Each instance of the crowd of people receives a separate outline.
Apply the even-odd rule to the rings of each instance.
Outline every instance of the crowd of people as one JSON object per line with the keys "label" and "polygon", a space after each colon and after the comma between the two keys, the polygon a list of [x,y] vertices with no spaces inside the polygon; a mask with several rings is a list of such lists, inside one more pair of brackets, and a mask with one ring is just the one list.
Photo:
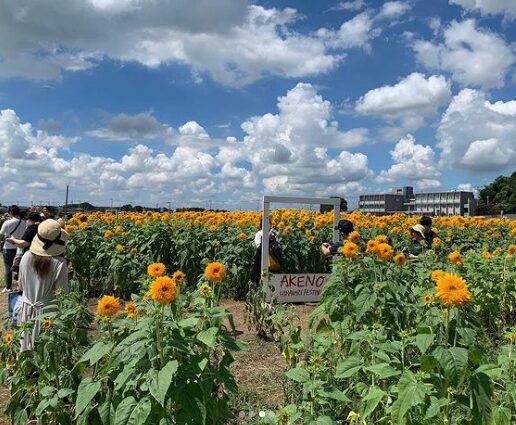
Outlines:
{"label": "crowd of people", "polygon": [[[13,302],[13,315],[19,324],[32,320],[41,314],[42,310],[53,303],[55,296],[55,291],[59,288],[65,292],[69,291],[67,262],[64,256],[66,242],[70,236],[62,228],[64,221],[59,217],[55,217],[49,208],[32,208],[23,214],[17,205],[12,205],[8,210],[7,216],[0,227],[0,236],[3,240],[4,281],[5,285],[1,292],[9,292],[9,297]],[[32,330],[26,332],[21,342],[22,350],[31,349],[40,331],[40,325],[37,320]],[[18,289],[13,291],[13,277],[17,277]]]}

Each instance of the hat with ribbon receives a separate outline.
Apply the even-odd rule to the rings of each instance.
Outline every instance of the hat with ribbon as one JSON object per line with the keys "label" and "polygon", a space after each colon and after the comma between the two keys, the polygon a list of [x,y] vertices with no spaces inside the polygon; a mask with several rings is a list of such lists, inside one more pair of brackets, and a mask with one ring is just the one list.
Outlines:
{"label": "hat with ribbon", "polygon": [[413,231],[419,234],[424,238],[425,236],[425,230],[424,226],[420,224],[417,224],[412,227],[412,231]]}
{"label": "hat with ribbon", "polygon": [[57,221],[50,219],[48,219],[39,224],[37,234],[31,243],[30,250],[33,254],[41,256],[57,256],[62,255],[65,251],[65,246],[66,242],[69,238],[69,234],[63,230]]}

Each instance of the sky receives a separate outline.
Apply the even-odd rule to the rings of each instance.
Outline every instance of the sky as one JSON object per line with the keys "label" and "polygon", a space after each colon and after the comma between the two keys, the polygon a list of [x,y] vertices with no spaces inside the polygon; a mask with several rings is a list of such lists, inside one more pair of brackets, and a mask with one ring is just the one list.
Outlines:
{"label": "sky", "polygon": [[255,209],[262,195],[309,196],[343,196],[354,206],[359,193],[388,191],[395,186],[412,185],[418,191],[477,190],[498,176],[516,171],[516,0],[296,0],[39,0],[0,0],[0,200],[1,204],[63,203],[67,184],[70,188],[70,201],[88,201],[96,205],[198,206]]}

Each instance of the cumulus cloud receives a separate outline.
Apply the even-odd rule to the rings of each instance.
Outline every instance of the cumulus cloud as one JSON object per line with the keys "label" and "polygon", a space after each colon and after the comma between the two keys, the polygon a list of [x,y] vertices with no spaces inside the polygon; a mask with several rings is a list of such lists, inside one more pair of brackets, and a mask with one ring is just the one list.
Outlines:
{"label": "cumulus cloud", "polygon": [[[98,128],[96,136],[119,140],[145,140],[159,136],[169,144],[163,153],[141,143],[129,148],[120,159],[90,155],[75,151],[70,154],[62,153],[79,139],[49,134],[41,130],[35,130],[30,123],[22,123],[14,110],[3,110],[0,116],[0,177],[4,183],[0,189],[0,195],[7,199],[21,192],[31,200],[61,190],[68,184],[84,199],[106,199],[114,196],[127,201],[165,201],[176,199],[192,199],[192,193],[197,199],[230,198],[255,199],[263,193],[320,195],[347,194],[360,190],[364,180],[371,176],[366,154],[348,152],[347,148],[361,145],[370,141],[367,130],[360,128],[341,130],[332,118],[331,104],[322,98],[311,84],[300,83],[278,99],[277,112],[253,117],[241,124],[245,136],[240,140],[234,136],[223,140],[212,138],[200,124],[194,121],[189,121],[175,129],[158,122],[149,112],[134,115],[120,114],[112,118],[102,133]],[[29,168],[31,173],[18,173]]]}
{"label": "cumulus cloud", "polygon": [[400,1],[388,1],[383,4],[381,9],[377,16],[377,19],[395,19],[400,17],[410,10],[412,6],[408,2]]}
{"label": "cumulus cloud", "polygon": [[412,73],[393,86],[386,85],[369,91],[356,102],[355,110],[360,114],[378,116],[383,118],[399,131],[414,131],[425,123],[425,118],[436,115],[439,107],[448,102],[451,95],[450,84],[443,76],[433,75],[427,78],[421,73]]}
{"label": "cumulus cloud", "polygon": [[364,0],[354,0],[350,1],[343,1],[339,2],[336,6],[332,7],[331,10],[341,10],[356,11],[361,9],[365,7],[366,5]]}
{"label": "cumulus cloud", "polygon": [[451,167],[460,167],[476,172],[501,170],[515,164],[516,158],[516,101],[500,102],[490,103],[483,92],[470,89],[465,89],[453,98],[441,121],[438,129],[439,147],[442,151],[441,156],[441,162],[445,165]]}
{"label": "cumulus cloud", "polygon": [[449,0],[449,3],[459,5],[469,11],[476,11],[480,12],[482,16],[490,15],[503,14],[507,18],[512,19],[516,18],[516,3],[512,0]]}
{"label": "cumulus cloud", "polygon": [[440,184],[437,179],[440,175],[435,157],[435,154],[431,146],[426,146],[416,143],[415,139],[411,134],[407,134],[404,138],[400,139],[390,154],[394,164],[387,170],[383,170],[376,178],[378,182],[383,183],[404,180],[412,182],[416,182],[416,186],[420,188],[425,188],[438,187]]}
{"label": "cumulus cloud", "polygon": [[412,47],[416,54],[417,60],[427,68],[441,70],[451,73],[453,79],[464,86],[472,85],[486,88],[503,86],[509,69],[516,61],[514,50],[502,37],[490,31],[476,27],[475,20],[469,19],[461,22],[452,22],[444,31],[444,38],[443,43],[435,44],[429,41],[417,40],[412,43]]}

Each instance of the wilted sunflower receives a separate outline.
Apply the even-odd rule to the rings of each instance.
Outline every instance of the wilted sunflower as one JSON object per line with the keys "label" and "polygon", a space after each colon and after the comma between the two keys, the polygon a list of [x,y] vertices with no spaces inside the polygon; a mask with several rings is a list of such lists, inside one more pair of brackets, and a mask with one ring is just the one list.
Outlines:
{"label": "wilted sunflower", "polygon": [[204,297],[208,297],[211,293],[212,291],[210,286],[206,284],[202,284],[199,288],[198,291],[200,295]]}
{"label": "wilted sunflower", "polygon": [[367,247],[366,251],[372,253],[376,253],[378,249],[379,243],[375,240],[369,240],[367,243]]}
{"label": "wilted sunflower", "polygon": [[49,330],[52,326],[53,323],[51,319],[44,319],[41,325],[41,327],[45,330]]}
{"label": "wilted sunflower", "polygon": [[218,282],[222,281],[225,275],[225,270],[224,265],[219,262],[212,262],[207,265],[205,271],[205,275],[207,279],[214,282]]}
{"label": "wilted sunflower", "polygon": [[459,265],[463,264],[462,263],[462,259],[461,255],[459,251],[454,251],[448,255],[449,260],[454,264]]}
{"label": "wilted sunflower", "polygon": [[346,242],[343,247],[342,249],[342,253],[348,258],[353,258],[357,256],[358,252],[358,247],[355,243],[351,242]]}
{"label": "wilted sunflower", "polygon": [[10,333],[8,333],[3,336],[3,342],[8,345],[11,345],[13,343],[14,339],[13,335]]}
{"label": "wilted sunflower", "polygon": [[405,264],[406,260],[406,259],[405,255],[401,252],[400,252],[394,256],[394,260],[395,264],[399,266],[403,266]]}
{"label": "wilted sunflower", "polygon": [[163,263],[153,263],[148,266],[148,267],[147,271],[150,276],[155,277],[159,277],[163,275],[165,271],[166,267]]}
{"label": "wilted sunflower", "polygon": [[461,277],[457,275],[449,273],[446,273],[437,280],[436,288],[437,296],[442,304],[447,307],[456,307],[464,305],[470,300],[472,296],[467,287],[466,281]]}
{"label": "wilted sunflower", "polygon": [[176,285],[175,281],[171,278],[166,276],[162,276],[155,279],[152,283],[150,287],[150,291],[152,296],[152,299],[161,304],[168,304],[175,298],[176,294]]}
{"label": "wilted sunflower", "polygon": [[380,243],[377,250],[377,254],[380,259],[385,261],[389,260],[392,256],[394,252],[393,248],[387,243]]}
{"label": "wilted sunflower", "polygon": [[137,248],[133,248],[135,247],[131,248],[130,253],[133,257],[134,256],[136,255],[138,251]]}
{"label": "wilted sunflower", "polygon": [[105,295],[98,301],[97,310],[99,315],[107,317],[111,317],[117,314],[119,310],[119,299],[113,296]]}
{"label": "wilted sunflower", "polygon": [[134,302],[126,302],[124,308],[125,314],[130,318],[136,317],[138,313],[138,308]]}
{"label": "wilted sunflower", "polygon": [[186,276],[185,273],[179,270],[178,270],[173,273],[172,277],[176,282],[177,283],[182,283],[186,280]]}

